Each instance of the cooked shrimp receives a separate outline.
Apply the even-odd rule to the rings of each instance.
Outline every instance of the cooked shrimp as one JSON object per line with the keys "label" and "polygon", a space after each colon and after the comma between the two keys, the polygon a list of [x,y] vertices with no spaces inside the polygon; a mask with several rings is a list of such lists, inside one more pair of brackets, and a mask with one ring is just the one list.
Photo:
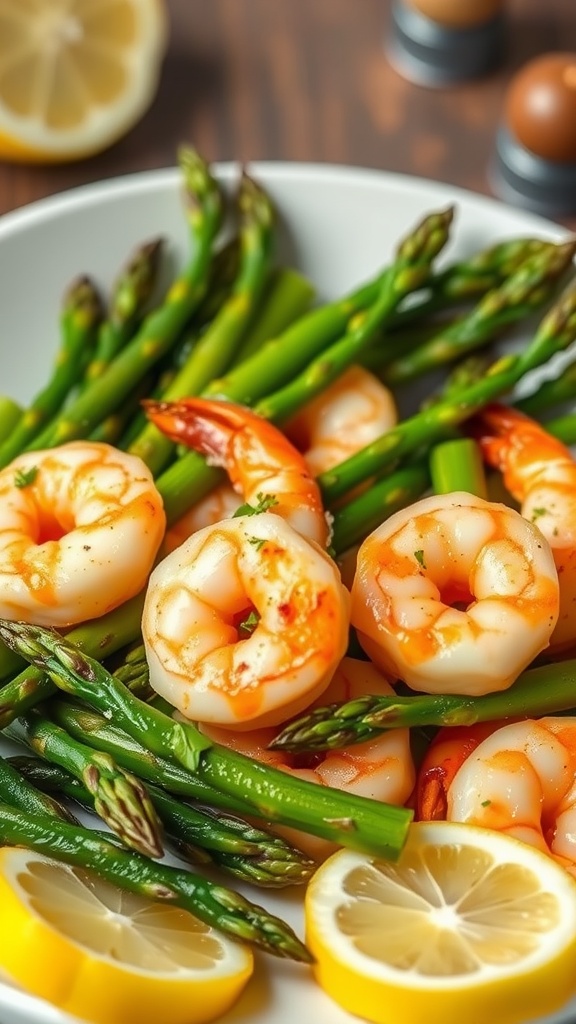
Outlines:
{"label": "cooked shrimp", "polygon": [[320,547],[308,541],[284,520],[271,512],[226,520],[197,532],[158,565],[151,576],[144,607],[142,626],[153,688],[188,718],[238,728],[275,724],[300,711],[326,688],[348,645],[349,597],[334,563]]}
{"label": "cooked shrimp", "polygon": [[[446,819],[466,822],[506,833],[549,853],[576,875],[576,717],[548,717],[537,720],[525,720],[512,723],[495,730],[472,749],[454,775],[446,794]],[[454,738],[457,745],[462,738]]]}
{"label": "cooked shrimp", "polygon": [[550,545],[558,573],[560,592],[560,610],[557,624],[551,639],[551,647],[556,650],[567,647],[576,640],[576,463],[569,449],[545,430],[541,425],[517,410],[495,404],[488,407],[471,422],[471,429],[477,435],[486,461],[502,472],[504,485],[520,504],[521,514],[536,525]]}
{"label": "cooked shrimp", "polygon": [[[403,806],[414,786],[415,770],[410,748],[409,729],[390,730],[371,740],[351,747],[313,755],[306,761],[306,757],[268,749],[277,732],[275,728],[259,729],[241,733],[203,724],[202,729],[212,739],[253,758],[306,780],[377,800]],[[370,694],[392,695],[394,691],[386,679],[371,663],[345,657],[340,663],[322,697],[311,705],[347,701]],[[335,847],[327,841],[306,835],[296,830],[278,830],[315,858],[326,856]]]}
{"label": "cooked shrimp", "polygon": [[361,366],[353,365],[285,424],[284,431],[303,454],[309,469],[316,476],[349,457],[392,428],[397,423],[397,409],[391,392],[377,377]]}
{"label": "cooked shrimp", "polygon": [[547,645],[558,616],[558,580],[550,548],[536,527],[506,505],[487,502],[464,491],[426,498],[393,515],[361,544],[352,591],[351,621],[368,656],[386,672],[405,681],[411,688],[427,692],[458,693],[476,695],[506,689],[527,665]]}
{"label": "cooked shrimp", "polygon": [[288,520],[298,532],[325,547],[329,539],[329,526],[324,512],[319,488],[310,473],[302,456],[277,428],[247,408],[227,402],[197,398],[191,398],[173,402],[146,401],[146,413],[159,429],[170,437],[208,456],[212,463],[224,467],[234,489],[250,504],[257,505],[263,495],[274,500],[274,512]]}
{"label": "cooked shrimp", "polygon": [[207,526],[211,526],[225,519],[231,518],[238,509],[240,501],[237,493],[227,482],[219,485],[197,502],[166,531],[163,549],[167,554],[179,546],[194,533]]}
{"label": "cooked shrimp", "polygon": [[466,759],[486,737],[506,723],[492,721],[478,723],[468,726],[443,727],[437,733],[428,747],[418,770],[414,798],[415,815],[418,820],[445,820],[447,812],[448,791],[457,772]]}
{"label": "cooked shrimp", "polygon": [[0,616],[59,628],[105,614],[139,592],[145,584],[164,534],[165,518],[162,501],[148,469],[141,460],[103,443],[76,441],[55,448],[22,454],[0,472]]}

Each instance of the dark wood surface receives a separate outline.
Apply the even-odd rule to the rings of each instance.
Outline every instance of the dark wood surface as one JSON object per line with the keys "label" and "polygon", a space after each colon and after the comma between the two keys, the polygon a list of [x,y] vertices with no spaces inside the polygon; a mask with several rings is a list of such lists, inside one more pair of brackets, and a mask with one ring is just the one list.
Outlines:
{"label": "dark wood surface", "polygon": [[[131,171],[172,164],[179,141],[192,141],[209,159],[268,159],[333,162],[391,170],[441,180],[489,194],[487,170],[507,85],[516,70],[527,60],[545,51],[576,48],[576,2],[568,0],[508,0],[508,42],[505,60],[497,71],[480,80],[441,90],[424,89],[404,81],[389,65],[385,51],[390,11],[390,0],[167,0],[172,31],[157,99],[137,127],[107,152],[85,161],[52,167],[0,164],[0,214],[69,187]],[[576,229],[576,217],[564,220],[565,225]]]}

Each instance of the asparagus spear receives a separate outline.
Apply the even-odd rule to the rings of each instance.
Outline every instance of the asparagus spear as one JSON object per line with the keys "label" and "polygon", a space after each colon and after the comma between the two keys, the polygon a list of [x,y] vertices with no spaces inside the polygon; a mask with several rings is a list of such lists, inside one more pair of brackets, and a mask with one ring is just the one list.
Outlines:
{"label": "asparagus spear", "polygon": [[146,305],[149,300],[157,280],[163,244],[161,239],[155,239],[140,246],[132,256],[114,284],[107,315],[100,325],[93,358],[89,362],[84,375],[84,383],[88,383],[102,375],[114,357],[129,340],[144,316]]}
{"label": "asparagus spear", "polygon": [[83,390],[73,403],[40,434],[29,447],[35,449],[54,446],[78,437],[87,436],[103,418],[116,409],[146,373],[174,344],[184,326],[205,296],[208,284],[213,242],[220,227],[222,216],[222,200],[220,190],[204,161],[192,150],[185,149],[180,152],[179,161],[183,172],[188,198],[188,220],[192,237],[192,254],[187,266],[171,287],[163,304],[147,316],[137,333],[112,362],[106,371]]}
{"label": "asparagus spear", "polygon": [[443,439],[457,426],[479,410],[487,401],[511,390],[520,379],[570,345],[576,337],[576,286],[572,283],[544,318],[531,342],[520,353],[500,357],[489,368],[485,376],[458,391],[451,392],[449,397],[413,415],[335,468],[321,475],[318,479],[328,506],[364,479],[385,472],[400,459],[412,455],[422,447]]}
{"label": "asparagus spear", "polygon": [[518,267],[514,274],[486,294],[468,315],[441,331],[434,337],[412,350],[394,357],[381,373],[386,384],[395,385],[409,381],[426,372],[434,370],[476,349],[495,338],[505,327],[529,316],[552,298],[560,280],[566,273],[576,251],[576,243],[550,245],[534,254]]}
{"label": "asparagus spear", "polygon": [[[238,275],[230,296],[192,350],[189,357],[164,392],[163,399],[170,400],[197,394],[209,385],[212,379],[226,370],[234,357],[252,319],[267,278],[273,235],[274,214],[268,196],[247,174],[243,174],[238,199],[242,220],[240,231],[241,239],[241,261]],[[174,444],[151,423],[147,424],[130,446],[130,452],[140,457],[156,475],[165,465],[174,449]]]}
{"label": "asparagus spear", "polygon": [[431,726],[466,726],[478,722],[520,717],[539,717],[572,709],[576,706],[576,658],[525,670],[507,690],[476,697],[440,694],[385,697],[369,695],[353,701],[319,708],[291,722],[275,738],[270,747],[292,752],[329,750],[365,741],[388,729]]}
{"label": "asparagus spear", "polygon": [[[132,642],[140,635],[140,624],[144,598],[141,593],[101,618],[76,628],[67,635],[70,641],[92,656],[104,658]],[[57,687],[46,673],[29,665],[25,669],[3,686],[0,690],[0,730],[4,729],[15,719],[39,703],[57,692]],[[6,653],[13,657],[12,650]]]}
{"label": "asparagus spear", "polygon": [[125,845],[150,857],[163,856],[162,827],[149,794],[140,780],[117,765],[109,754],[96,751],[71,737],[61,727],[54,723],[38,708],[11,724],[8,735],[17,742],[25,743],[42,757],[63,767],[77,778],[92,796],[96,812]]}
{"label": "asparagus spear", "polygon": [[76,819],[73,814],[49,793],[40,792],[35,785],[26,779],[9,760],[0,757],[0,801],[8,803],[26,813],[58,817],[61,820],[76,824]]}
{"label": "asparagus spear", "polygon": [[187,910],[200,920],[237,940],[253,944],[268,953],[306,963],[311,962],[310,954],[288,925],[238,894],[187,870],[152,861],[138,853],[122,849],[90,829],[60,821],[53,817],[29,814],[2,803],[0,807],[0,844],[24,846],[68,864],[78,865],[105,879],[118,888]]}
{"label": "asparagus spear", "polygon": [[460,437],[455,439],[446,441],[434,446],[430,454],[430,473],[433,492],[437,494],[448,494],[455,491],[466,491],[488,501],[488,490],[485,469],[479,445],[473,438]]}
{"label": "asparagus spear", "polygon": [[115,717],[125,730],[157,754],[167,757],[188,768],[221,792],[247,801],[256,816],[302,830],[345,846],[392,858],[399,856],[405,841],[412,814],[410,810],[378,802],[307,782],[212,743],[190,723],[172,719],[155,708],[138,700],[96,661],[84,655],[56,632],[27,624],[0,620],[0,635],[4,642],[42,670],[46,671],[60,688],[86,701],[89,705]]}
{"label": "asparagus spear", "polygon": [[0,395],[0,443],[3,443],[10,435],[17,425],[24,414],[24,410],[22,406],[9,396]]}
{"label": "asparagus spear", "polygon": [[28,446],[38,435],[42,427],[58,413],[62,404],[79,377],[88,357],[88,352],[94,340],[96,329],[102,317],[102,304],[95,286],[89,277],[83,275],[73,282],[65,296],[61,320],[62,341],[52,374],[47,384],[34,398],[19,420],[13,431],[0,446],[0,467],[5,466]]}
{"label": "asparagus spear", "polygon": [[236,361],[243,360],[253,355],[267,342],[284,331],[310,310],[315,294],[314,286],[305,276],[292,268],[276,268],[270,274],[260,306],[245,338],[241,344]]}
{"label": "asparagus spear", "polygon": [[340,555],[361,541],[390,515],[421,497],[429,486],[430,476],[426,463],[422,461],[400,469],[373,484],[359,495],[335,510],[333,514],[331,545],[336,555]]}
{"label": "asparagus spear", "polygon": [[118,763],[134,774],[152,784],[161,782],[162,787],[170,793],[243,816],[253,814],[253,808],[248,800],[241,793],[234,796],[222,793],[198,774],[154,753],[146,746],[129,735],[98,712],[77,701],[68,698],[64,699],[51,698],[51,716],[62,725],[69,734],[97,749],[111,754]]}
{"label": "asparagus spear", "polygon": [[[431,260],[446,242],[453,211],[449,210],[425,218],[399,246],[397,260],[382,273],[377,283],[366,286],[361,292],[303,318],[279,339],[269,342],[253,357],[244,361],[225,378],[215,382],[202,393],[254,406],[259,414],[280,419],[291,414],[338,375],[355,357],[372,335],[375,325],[382,322],[404,294],[429,278]],[[192,500],[198,500],[218,482],[222,472],[207,465],[206,459],[191,451],[176,461],[158,478],[157,485],[163,497],[168,523],[173,522],[185,512]],[[350,327],[347,332],[327,348],[328,325],[332,334],[339,321]],[[263,394],[271,395],[272,389],[296,373],[301,373],[292,384],[278,390],[268,399],[257,401]],[[368,311],[364,308],[367,292],[377,308]],[[320,335],[323,344],[317,344]]]}
{"label": "asparagus spear", "polygon": [[435,312],[478,298],[508,279],[526,259],[548,247],[549,243],[542,239],[530,238],[518,238],[497,243],[472,255],[468,259],[452,264],[431,276],[427,293],[419,302],[410,304],[407,308],[401,308],[394,314],[392,323],[395,330]]}
{"label": "asparagus spear", "polygon": [[573,414],[567,414],[546,422],[544,425],[547,431],[551,433],[565,444],[570,445],[576,444],[576,416]]}
{"label": "asparagus spear", "polygon": [[384,281],[376,301],[362,316],[352,323],[345,336],[311,361],[303,372],[289,383],[257,404],[256,411],[266,418],[282,422],[339,376],[361,353],[375,334],[388,320],[402,298],[418,289],[430,277],[431,263],[446,244],[453,217],[452,208],[427,216],[398,247],[395,261]]}
{"label": "asparagus spear", "polygon": [[576,395],[576,363],[571,363],[564,367],[557,377],[540,382],[536,391],[529,395],[515,402],[516,407],[530,416],[537,416],[551,407],[573,399]]}
{"label": "asparagus spear", "polygon": [[[281,887],[303,883],[309,879],[315,866],[314,862],[279,838],[256,828],[240,818],[212,809],[192,806],[177,800],[159,787],[148,785],[148,791],[173,846],[184,858],[192,862],[211,863],[244,881],[263,887]],[[28,780],[40,789],[49,792],[58,792],[90,809],[94,807],[94,798],[81,782],[59,766],[28,757],[10,758],[11,764]]]}

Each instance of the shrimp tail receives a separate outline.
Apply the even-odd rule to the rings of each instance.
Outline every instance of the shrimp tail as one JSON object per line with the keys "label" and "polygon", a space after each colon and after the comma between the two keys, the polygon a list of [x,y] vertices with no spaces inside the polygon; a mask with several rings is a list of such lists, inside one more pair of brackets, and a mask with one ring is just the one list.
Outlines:
{"label": "shrimp tail", "polygon": [[418,773],[414,796],[415,813],[417,820],[446,820],[448,811],[448,793],[453,780],[460,767],[483,740],[503,724],[502,720],[476,723],[470,726],[454,726],[442,728],[437,734],[428,749]]}
{"label": "shrimp tail", "polygon": [[525,439],[525,429],[530,422],[527,417],[517,410],[497,403],[491,403],[483,408],[481,412],[471,418],[467,425],[467,433],[477,441],[485,461],[501,472],[505,472],[508,464],[511,446]]}
{"label": "shrimp tail", "polygon": [[176,443],[182,443],[194,450],[223,463],[226,457],[232,438],[244,425],[244,418],[235,406],[199,398],[185,398],[180,400],[170,401],[144,400],[142,404],[147,416],[159,430]]}

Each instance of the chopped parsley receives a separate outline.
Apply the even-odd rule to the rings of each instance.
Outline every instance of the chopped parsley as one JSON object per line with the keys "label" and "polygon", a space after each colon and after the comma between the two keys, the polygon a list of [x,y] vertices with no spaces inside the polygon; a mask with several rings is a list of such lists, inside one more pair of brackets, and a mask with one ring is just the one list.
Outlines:
{"label": "chopped parsley", "polygon": [[547,514],[548,510],[542,507],[534,508],[532,512],[532,522],[534,522],[539,518]]}
{"label": "chopped parsley", "polygon": [[247,537],[248,542],[256,548],[259,552],[263,546],[266,542],[266,538],[261,538],[254,536]]}
{"label": "chopped parsley", "polygon": [[27,470],[17,470],[14,480],[14,483],[17,488],[22,489],[32,484],[36,479],[38,472],[38,467],[34,466]]}
{"label": "chopped parsley", "polygon": [[419,549],[413,552],[415,558],[422,568],[426,568],[423,549]]}
{"label": "chopped parsley", "polygon": [[247,503],[242,504],[235,512],[233,518],[248,515],[255,515],[263,513],[267,511],[274,506],[278,504],[277,498],[273,495],[269,495],[259,492],[256,496],[258,504],[254,505]]}
{"label": "chopped parsley", "polygon": [[260,620],[260,617],[256,611],[252,610],[246,618],[239,625],[238,630],[249,635],[253,633]]}

